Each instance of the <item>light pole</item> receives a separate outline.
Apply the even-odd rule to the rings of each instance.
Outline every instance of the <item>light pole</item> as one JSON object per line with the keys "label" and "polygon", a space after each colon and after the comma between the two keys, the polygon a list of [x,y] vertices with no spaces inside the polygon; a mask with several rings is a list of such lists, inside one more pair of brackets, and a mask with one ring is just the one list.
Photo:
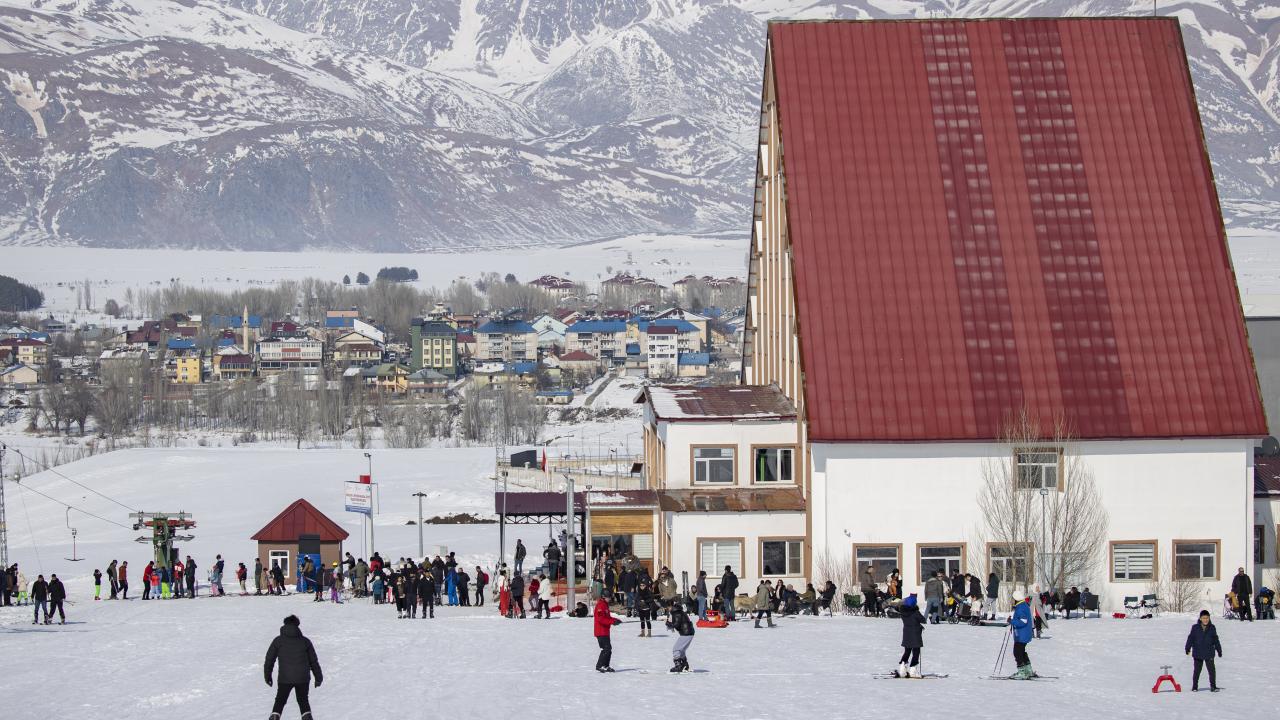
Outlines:
{"label": "light pole", "polygon": [[591,581],[594,581],[592,565],[593,565],[594,544],[591,532],[591,522],[590,493],[593,486],[586,483],[584,495],[584,510],[585,514],[584,529],[584,562],[586,565],[586,572],[589,576]]}
{"label": "light pole", "polygon": [[374,522],[372,518],[373,514],[372,481],[372,458],[371,453],[365,452],[364,455],[367,461],[367,473],[370,480],[371,489],[370,510],[368,514],[369,534],[369,549],[370,557],[376,554],[375,543],[375,535]]}
{"label": "light pole", "polygon": [[422,492],[417,492],[411,495],[418,498],[418,523],[419,557],[424,557],[423,530],[423,521],[422,502],[426,494]]}
{"label": "light pole", "polygon": [[566,547],[567,571],[567,591],[566,610],[571,611],[576,609],[575,597],[576,581],[576,554],[574,528],[576,517],[574,513],[574,481],[571,473],[563,472],[566,483],[566,514],[567,520]]}
{"label": "light pole", "polygon": [[[1040,490],[1040,494],[1042,501],[1042,511],[1041,515],[1042,535],[1041,550],[1040,554],[1041,560],[1041,575],[1047,576],[1046,570],[1044,566],[1044,562],[1046,545],[1046,506],[1049,490],[1042,486]],[[1043,581],[1047,582],[1048,578],[1044,577]]]}
{"label": "light pole", "polygon": [[502,483],[502,515],[500,523],[500,567],[505,564],[505,523],[507,514],[508,476],[508,471],[501,471]]}

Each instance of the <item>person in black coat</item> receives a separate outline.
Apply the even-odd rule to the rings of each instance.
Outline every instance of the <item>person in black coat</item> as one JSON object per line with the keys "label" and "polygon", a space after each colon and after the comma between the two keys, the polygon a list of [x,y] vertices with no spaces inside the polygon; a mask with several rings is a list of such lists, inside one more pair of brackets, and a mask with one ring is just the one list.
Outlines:
{"label": "person in black coat", "polygon": [[1246,618],[1252,623],[1253,615],[1251,604],[1253,594],[1251,578],[1241,566],[1232,581],[1231,591],[1236,597],[1239,618],[1242,622]]}
{"label": "person in black coat", "polygon": [[65,613],[63,608],[63,604],[66,598],[66,590],[62,583],[56,574],[51,574],[49,585],[49,606],[46,616],[46,624],[50,624],[55,610],[60,618],[60,624],[65,624]]}
{"label": "person in black coat", "polygon": [[726,618],[731,621],[736,620],[736,614],[734,603],[739,582],[737,577],[730,565],[726,565],[724,573],[720,585]]}
{"label": "person in black coat", "polygon": [[31,587],[31,600],[34,607],[34,619],[32,624],[40,624],[40,614],[43,608],[45,615],[45,623],[48,624],[49,615],[47,603],[49,590],[48,584],[41,573]]}
{"label": "person in black coat", "polygon": [[995,619],[995,611],[999,596],[999,587],[1000,581],[996,573],[992,572],[989,575],[986,587],[986,602],[983,609],[989,608],[989,619]]}
{"label": "person in black coat", "polygon": [[921,650],[923,646],[923,641],[922,637],[925,623],[925,619],[919,611],[915,594],[911,594],[904,601],[901,608],[902,634],[902,641],[901,645],[904,649],[898,669],[895,674],[898,677],[908,677],[917,678],[921,677],[919,666]]}
{"label": "person in black coat", "polygon": [[1200,614],[1198,622],[1192,627],[1185,644],[1185,652],[1193,657],[1194,663],[1192,691],[1198,691],[1199,678],[1203,667],[1207,667],[1212,692],[1217,692],[1215,660],[1215,653],[1218,658],[1222,658],[1222,650],[1216,629],[1212,623],[1210,613],[1204,609]]}
{"label": "person in black coat", "polygon": [[273,685],[273,673],[277,660],[279,661],[278,686],[270,720],[279,720],[290,693],[294,692],[299,709],[304,720],[310,717],[309,692],[309,683],[313,675],[316,689],[321,686],[323,677],[314,646],[300,631],[300,621],[294,614],[285,618],[279,634],[272,642],[267,652],[264,667],[265,682],[269,686]]}
{"label": "person in black coat", "polygon": [[415,570],[410,569],[404,572],[404,588],[406,617],[411,618],[417,618],[417,601],[419,590],[419,575]]}
{"label": "person in black coat", "polygon": [[509,588],[511,596],[511,605],[509,609],[509,617],[515,617],[517,612],[520,618],[524,619],[526,616],[523,598],[525,587],[525,581],[521,574],[515,573],[510,583]]}
{"label": "person in black coat", "polygon": [[431,573],[424,569],[421,573],[418,588],[418,596],[422,604],[422,617],[425,619],[430,618],[434,618],[434,610],[436,593],[434,579]]}
{"label": "person in black coat", "polygon": [[678,633],[673,648],[673,658],[674,664],[670,671],[676,673],[690,670],[687,655],[687,651],[693,639],[695,628],[692,620],[681,605],[678,603],[673,606],[672,613],[672,628]]}

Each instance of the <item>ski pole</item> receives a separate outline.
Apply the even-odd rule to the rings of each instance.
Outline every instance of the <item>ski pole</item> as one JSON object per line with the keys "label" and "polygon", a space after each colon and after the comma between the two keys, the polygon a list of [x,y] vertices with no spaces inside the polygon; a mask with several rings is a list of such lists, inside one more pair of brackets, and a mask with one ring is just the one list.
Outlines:
{"label": "ski pole", "polygon": [[1005,634],[1002,644],[1001,649],[994,666],[993,667],[993,676],[998,676],[1001,672],[1005,655],[1007,649],[1009,638],[1012,633],[1012,628],[1010,628],[1010,632]]}

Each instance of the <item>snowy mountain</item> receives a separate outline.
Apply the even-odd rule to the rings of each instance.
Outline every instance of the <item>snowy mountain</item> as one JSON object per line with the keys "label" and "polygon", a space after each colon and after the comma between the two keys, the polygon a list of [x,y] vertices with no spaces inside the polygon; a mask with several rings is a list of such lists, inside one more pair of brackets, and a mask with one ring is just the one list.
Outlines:
{"label": "snowy mountain", "polygon": [[[904,2],[897,0],[407,0],[376,4],[360,0],[0,0],[0,211],[0,243],[63,243],[115,247],[186,247],[288,250],[315,248],[394,250],[564,243],[641,232],[700,233],[743,228],[747,225],[765,22],[774,17],[1044,16],[1151,12],[1149,4],[1087,0],[971,0]],[[1262,0],[1188,1],[1160,8],[1181,18],[1220,191],[1235,225],[1280,226],[1280,10]]]}

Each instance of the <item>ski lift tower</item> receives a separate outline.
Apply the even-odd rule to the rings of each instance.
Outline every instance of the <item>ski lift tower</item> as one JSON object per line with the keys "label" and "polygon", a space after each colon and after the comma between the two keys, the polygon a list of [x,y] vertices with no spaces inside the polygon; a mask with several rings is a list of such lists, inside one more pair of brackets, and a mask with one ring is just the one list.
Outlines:
{"label": "ski lift tower", "polygon": [[137,542],[144,543],[150,542],[153,546],[156,569],[172,569],[173,544],[175,540],[185,542],[192,540],[194,535],[177,533],[195,527],[196,524],[189,513],[140,512],[129,514],[135,521],[133,527],[136,530],[151,528],[151,537],[144,535],[137,538]]}

